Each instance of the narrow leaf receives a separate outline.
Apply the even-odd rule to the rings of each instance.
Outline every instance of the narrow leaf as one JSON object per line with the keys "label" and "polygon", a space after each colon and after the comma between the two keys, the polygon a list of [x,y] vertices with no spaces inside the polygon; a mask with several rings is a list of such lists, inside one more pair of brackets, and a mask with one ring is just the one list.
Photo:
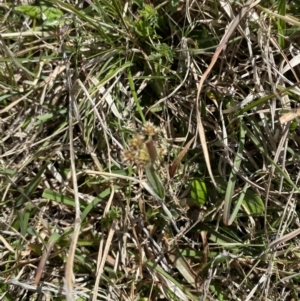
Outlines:
{"label": "narrow leaf", "polygon": [[151,188],[155,194],[160,198],[158,199],[164,200],[165,196],[165,193],[164,188],[159,177],[155,171],[152,165],[147,167],[146,168],[146,177],[149,183]]}
{"label": "narrow leaf", "polygon": [[240,142],[238,151],[235,158],[234,164],[234,168],[233,168],[229,178],[225,196],[224,211],[223,217],[223,221],[225,225],[230,225],[230,223],[234,217],[233,216],[229,222],[229,218],[231,206],[233,194],[237,177],[236,170],[237,172],[240,168],[244,148],[245,140],[245,131],[242,126],[243,122],[241,122],[240,131]]}
{"label": "narrow leaf", "polygon": [[[25,189],[25,192],[24,192],[27,197],[31,197],[29,196],[32,195],[38,186],[42,178],[42,175],[47,167],[48,163],[48,162],[41,167],[36,175],[31,181]],[[27,198],[23,195],[22,194],[17,198],[16,203],[16,207],[18,207],[22,205],[23,203],[27,201]]]}

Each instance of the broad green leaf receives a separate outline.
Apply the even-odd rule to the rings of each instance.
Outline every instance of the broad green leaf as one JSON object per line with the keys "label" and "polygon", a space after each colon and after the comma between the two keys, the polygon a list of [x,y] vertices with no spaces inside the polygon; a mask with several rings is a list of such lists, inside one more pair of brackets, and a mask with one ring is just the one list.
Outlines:
{"label": "broad green leaf", "polygon": [[43,6],[21,5],[23,6],[18,6],[14,9],[17,11],[27,15],[28,16],[35,19],[49,20],[52,19],[59,19],[63,14],[63,12],[59,9],[53,7]]}
{"label": "broad green leaf", "polygon": [[191,184],[191,198],[193,199],[194,203],[200,206],[204,205],[207,199],[207,188],[205,182],[201,179],[194,179]]}
{"label": "broad green leaf", "polygon": [[39,19],[41,18],[41,8],[39,6],[25,5],[21,5],[23,6],[19,6],[15,7],[15,10],[22,13],[27,15],[28,16],[32,18]]}
{"label": "broad green leaf", "polygon": [[295,120],[293,120],[290,125],[290,132],[294,132],[297,128],[298,126],[298,122]]}
{"label": "broad green leaf", "polygon": [[59,9],[53,7],[41,6],[42,12],[42,16],[43,20],[55,20],[60,18],[63,14],[63,12]]}
{"label": "broad green leaf", "polygon": [[248,214],[264,214],[264,212],[265,208],[264,203],[258,194],[256,194],[253,190],[249,189],[248,189],[244,197],[244,199],[242,205]]}

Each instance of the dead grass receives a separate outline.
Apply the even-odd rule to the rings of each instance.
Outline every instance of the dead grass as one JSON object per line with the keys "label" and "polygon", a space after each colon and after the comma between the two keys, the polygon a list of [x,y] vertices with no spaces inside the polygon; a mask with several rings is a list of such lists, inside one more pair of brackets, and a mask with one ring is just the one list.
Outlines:
{"label": "dead grass", "polygon": [[299,9],[296,2],[249,1],[245,3],[203,1],[131,2],[97,0],[79,3],[52,0],[44,4],[29,6],[1,2],[0,71],[0,153],[1,239],[0,288],[2,300],[198,300],[299,300],[299,255],[298,237],[299,229],[299,131],[297,122],[299,94]]}

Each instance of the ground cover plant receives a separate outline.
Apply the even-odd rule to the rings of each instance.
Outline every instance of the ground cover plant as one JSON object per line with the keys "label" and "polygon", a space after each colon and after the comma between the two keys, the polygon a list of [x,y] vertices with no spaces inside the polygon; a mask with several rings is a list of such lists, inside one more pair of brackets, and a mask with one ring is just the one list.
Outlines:
{"label": "ground cover plant", "polygon": [[293,300],[299,300],[299,245],[297,237],[300,232],[299,209],[299,133],[298,120],[300,48],[298,44],[300,23],[300,7],[296,1],[141,1],[103,0],[67,1],[52,0],[48,1],[6,1],[0,3],[0,211],[0,300]]}

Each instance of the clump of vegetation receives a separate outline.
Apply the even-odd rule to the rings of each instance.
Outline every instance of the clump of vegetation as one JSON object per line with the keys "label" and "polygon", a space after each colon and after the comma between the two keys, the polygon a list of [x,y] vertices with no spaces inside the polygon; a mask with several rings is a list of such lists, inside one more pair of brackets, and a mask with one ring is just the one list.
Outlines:
{"label": "clump of vegetation", "polygon": [[299,222],[299,152],[298,105],[300,92],[298,75],[299,49],[299,7],[295,1],[267,1],[242,3],[233,1],[148,1],[134,0],[130,2],[98,0],[74,1],[47,0],[0,3],[1,26],[0,45],[0,114],[1,277],[0,293],[4,301],[41,299],[54,300],[298,300]]}

